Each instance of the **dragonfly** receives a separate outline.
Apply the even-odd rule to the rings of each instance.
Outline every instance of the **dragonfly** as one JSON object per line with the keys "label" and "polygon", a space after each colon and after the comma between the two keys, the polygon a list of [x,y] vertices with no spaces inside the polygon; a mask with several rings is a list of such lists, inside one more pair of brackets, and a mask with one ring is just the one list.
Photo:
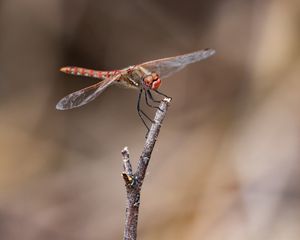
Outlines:
{"label": "dragonfly", "polygon": [[112,85],[117,85],[138,90],[137,112],[143,123],[149,132],[149,128],[146,123],[144,117],[153,122],[151,118],[140,108],[142,95],[144,94],[146,103],[149,107],[159,108],[151,103],[150,100],[154,103],[160,103],[153,97],[152,92],[155,92],[160,95],[169,98],[167,95],[158,90],[161,84],[161,80],[168,77],[181,70],[188,65],[205,59],[215,54],[215,50],[211,49],[204,49],[186,54],[155,60],[145,62],[141,64],[133,65],[120,70],[106,71],[102,71],[73,66],[67,66],[60,69],[64,73],[73,75],[90,77],[99,79],[101,80],[97,83],[72,93],[66,96],[59,101],[56,106],[56,109],[61,110],[66,110],[82,106],[90,102],[100,95],[105,89]]}

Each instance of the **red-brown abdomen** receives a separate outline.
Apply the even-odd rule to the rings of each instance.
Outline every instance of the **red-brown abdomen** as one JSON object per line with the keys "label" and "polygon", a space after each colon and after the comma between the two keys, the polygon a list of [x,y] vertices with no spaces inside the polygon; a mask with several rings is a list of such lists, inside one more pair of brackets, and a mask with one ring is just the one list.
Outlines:
{"label": "red-brown abdomen", "polygon": [[105,78],[107,78],[116,74],[120,72],[118,70],[114,71],[100,71],[89,69],[72,66],[66,66],[68,67],[63,67],[59,70],[67,74],[90,77],[102,79]]}

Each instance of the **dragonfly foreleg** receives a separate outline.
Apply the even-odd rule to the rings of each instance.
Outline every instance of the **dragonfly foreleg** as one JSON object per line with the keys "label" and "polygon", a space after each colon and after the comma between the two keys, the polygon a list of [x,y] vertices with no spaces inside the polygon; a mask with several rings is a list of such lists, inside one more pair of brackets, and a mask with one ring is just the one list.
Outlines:
{"label": "dragonfly foreleg", "polygon": [[[159,101],[154,100],[150,92],[149,91],[150,90],[144,90],[145,99],[146,103],[149,107],[159,109],[159,107],[157,106],[155,106],[149,103],[149,101],[148,97],[154,102],[159,103]],[[149,94],[150,93],[150,96]]]}
{"label": "dragonfly foreleg", "polygon": [[143,93],[143,89],[140,89],[139,96],[138,94],[137,108],[138,114],[143,123],[147,129],[147,133],[148,133],[150,129],[146,123],[143,117],[143,116],[147,118],[152,124],[153,122],[153,121],[145,112],[141,110],[140,106],[142,91]]}
{"label": "dragonfly foreleg", "polygon": [[151,93],[151,92],[148,88],[147,93],[147,94],[152,101],[156,103],[160,103],[160,101],[159,100],[155,100],[152,94]]}
{"label": "dragonfly foreleg", "polygon": [[164,97],[172,99],[172,98],[163,93],[158,91],[158,90],[155,89],[154,91],[160,95],[164,96]]}

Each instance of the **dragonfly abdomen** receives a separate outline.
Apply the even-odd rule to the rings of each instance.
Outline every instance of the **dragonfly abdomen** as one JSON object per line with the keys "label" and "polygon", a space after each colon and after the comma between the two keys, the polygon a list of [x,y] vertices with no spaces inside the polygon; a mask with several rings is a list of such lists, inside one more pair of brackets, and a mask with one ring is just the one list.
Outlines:
{"label": "dragonfly abdomen", "polygon": [[101,79],[108,78],[120,73],[120,71],[119,70],[111,71],[100,71],[89,69],[73,66],[68,66],[60,69],[60,71],[64,72],[64,73],[73,75],[91,77]]}

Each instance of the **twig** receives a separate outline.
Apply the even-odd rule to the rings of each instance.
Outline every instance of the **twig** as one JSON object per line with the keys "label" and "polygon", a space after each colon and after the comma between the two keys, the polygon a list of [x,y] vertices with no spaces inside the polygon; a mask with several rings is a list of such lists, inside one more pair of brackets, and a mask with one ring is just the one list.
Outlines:
{"label": "twig", "polygon": [[125,219],[124,240],[137,240],[137,227],[139,210],[140,200],[140,193],[145,175],[151,156],[155,143],[158,137],[159,132],[163,121],[167,112],[168,104],[172,99],[166,98],[161,101],[159,108],[156,112],[154,122],[151,127],[146,140],[143,151],[139,159],[136,172],[134,174],[132,171],[132,167],[130,161],[130,157],[128,148],[126,146],[122,151],[123,163],[123,167],[124,171],[122,174],[124,180],[127,193],[126,215]]}

